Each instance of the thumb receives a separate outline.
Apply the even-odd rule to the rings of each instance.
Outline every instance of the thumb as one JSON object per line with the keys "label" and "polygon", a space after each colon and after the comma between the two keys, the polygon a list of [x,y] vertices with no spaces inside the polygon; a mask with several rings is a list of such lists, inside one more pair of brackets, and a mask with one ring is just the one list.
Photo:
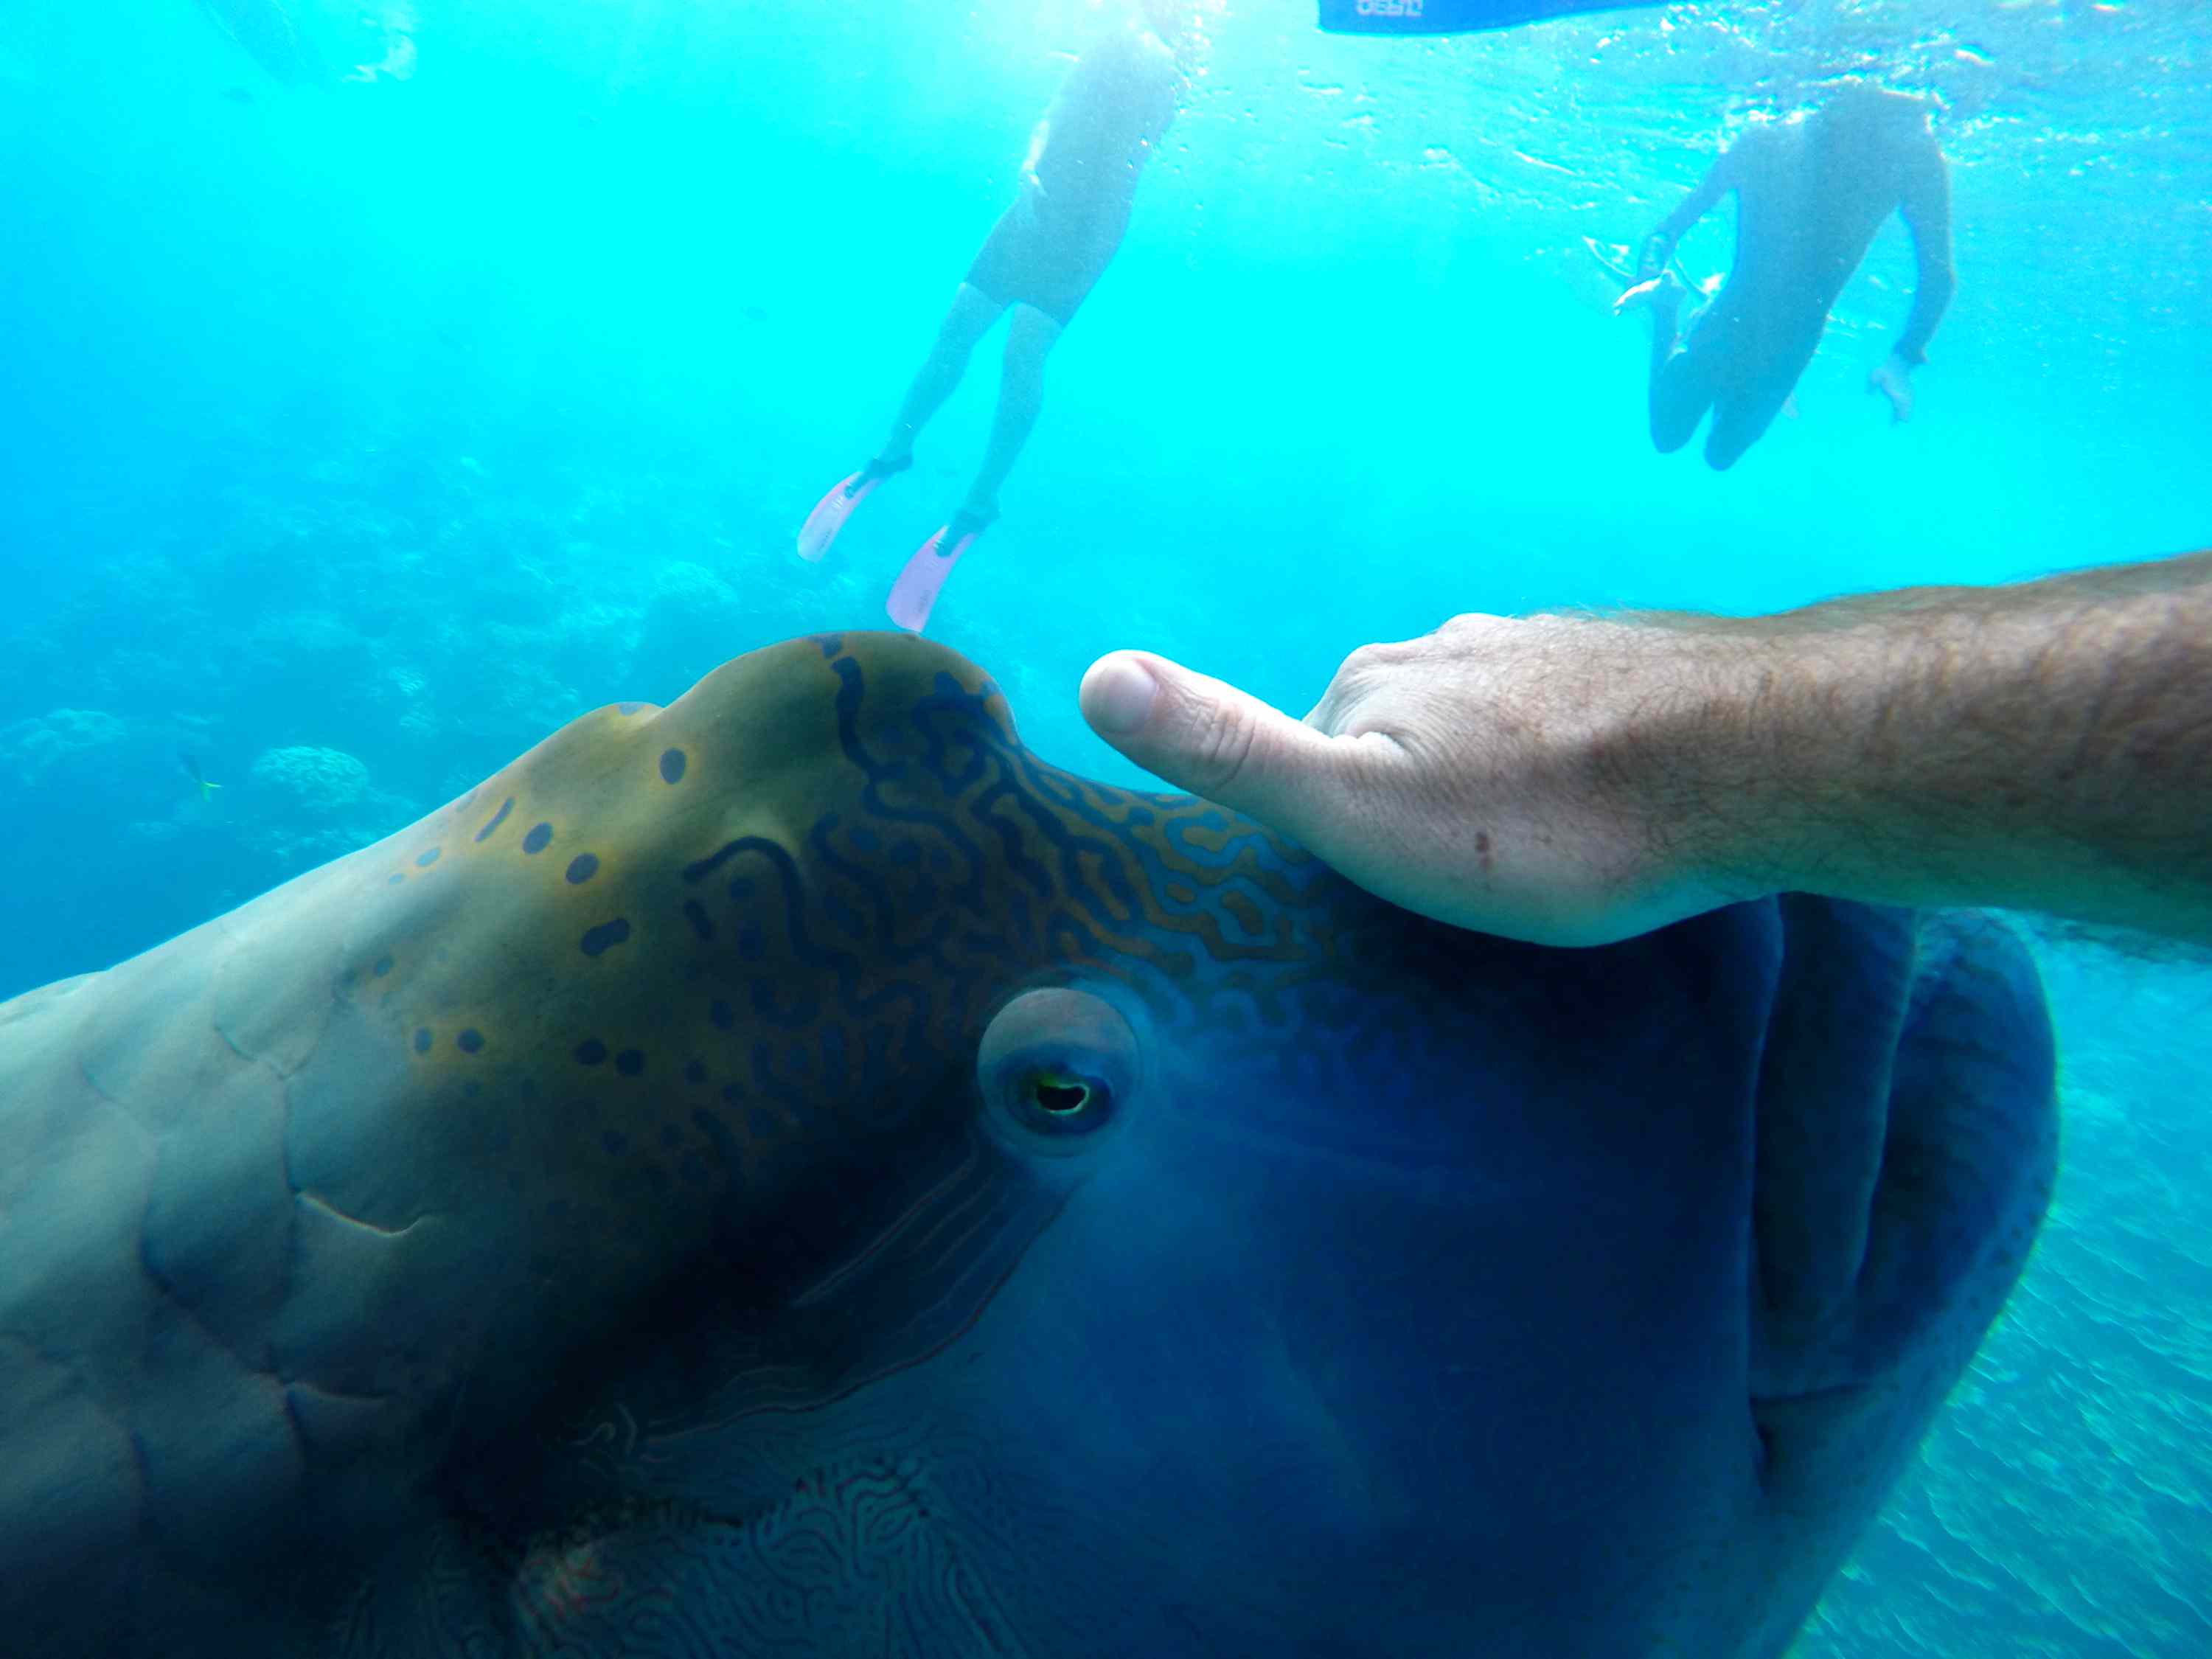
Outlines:
{"label": "thumb", "polygon": [[1082,682],[1079,700],[1085,719],[1098,735],[1133,762],[1178,787],[1253,817],[1299,841],[1334,797],[1341,757],[1330,738],[1246,693],[1148,653],[1119,651],[1095,661]]}

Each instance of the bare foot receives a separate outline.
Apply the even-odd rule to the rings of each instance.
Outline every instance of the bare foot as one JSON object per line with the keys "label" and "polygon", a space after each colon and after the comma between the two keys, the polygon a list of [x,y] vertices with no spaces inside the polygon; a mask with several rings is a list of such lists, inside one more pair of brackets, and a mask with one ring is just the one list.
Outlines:
{"label": "bare foot", "polygon": [[1637,283],[1622,293],[1613,303],[1613,315],[1623,315],[1633,309],[1656,308],[1678,305],[1686,293],[1683,284],[1669,271],[1662,271],[1658,276]]}

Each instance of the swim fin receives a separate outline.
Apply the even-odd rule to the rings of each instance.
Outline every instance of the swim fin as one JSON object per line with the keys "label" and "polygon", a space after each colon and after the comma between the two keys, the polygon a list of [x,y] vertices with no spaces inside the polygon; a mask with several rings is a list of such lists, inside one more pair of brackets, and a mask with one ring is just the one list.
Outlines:
{"label": "swim fin", "polygon": [[917,634],[923,631],[939,594],[954,564],[994,520],[963,510],[928,538],[909,559],[894,585],[886,606],[889,616],[901,628]]}
{"label": "swim fin", "polygon": [[820,499],[808,515],[798,535],[797,550],[802,559],[816,562],[824,556],[854,511],[883,479],[906,470],[912,465],[910,456],[893,464],[872,459],[860,470],[843,479]]}
{"label": "swim fin", "polygon": [[1322,32],[1381,35],[1437,34],[1493,30],[1580,13],[1638,9],[1663,3],[1665,0],[1319,0],[1318,26]]}

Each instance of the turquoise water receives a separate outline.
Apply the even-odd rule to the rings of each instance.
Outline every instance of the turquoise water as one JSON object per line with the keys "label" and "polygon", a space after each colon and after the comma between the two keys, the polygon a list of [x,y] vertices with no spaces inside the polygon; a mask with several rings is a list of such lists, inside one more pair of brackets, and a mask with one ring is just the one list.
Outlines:
{"label": "turquoise water", "polygon": [[[725,657],[801,631],[872,624],[899,562],[959,498],[988,422],[992,355],[819,568],[790,551],[806,507],[873,448],[967,261],[1009,193],[1028,130],[1098,15],[1078,0],[844,8],[647,0],[416,6],[410,79],[283,87],[185,0],[19,3],[0,27],[0,167],[9,223],[0,312],[0,811],[14,831],[0,994],[106,964],[429,811],[579,711],[623,696],[666,701]],[[1304,3],[1247,1],[1215,13],[1195,96],[1145,181],[1125,249],[1053,359],[1047,414],[1003,498],[1006,516],[957,574],[930,629],[999,677],[1032,747],[1094,776],[1135,777],[1075,716],[1073,686],[1100,651],[1146,645],[1302,710],[1352,646],[1419,633],[1455,611],[1630,603],[1756,611],[1899,581],[1995,580],[2205,544],[2212,439],[2212,67],[2187,3],[1680,7],[1435,44],[1323,38]],[[1801,1649],[1807,1656],[2201,1655],[2212,1650],[2212,1071],[2200,1052],[2212,983],[2198,969],[2053,947],[2047,963],[2064,1046],[2067,1158],[2056,1213],[2014,1309]],[[1903,317],[1911,256],[1893,222],[1850,288],[1788,419],[1724,477],[1644,439],[1643,327],[1607,315],[1611,286],[1586,246],[1638,240],[1751,112],[1794,107],[1836,72],[1871,70],[1945,97],[1960,286],[1901,429],[1861,386]],[[345,62],[357,7],[299,8],[303,29]],[[1725,264],[1724,214],[1685,244],[1694,272]],[[223,787],[203,801],[176,755]]]}

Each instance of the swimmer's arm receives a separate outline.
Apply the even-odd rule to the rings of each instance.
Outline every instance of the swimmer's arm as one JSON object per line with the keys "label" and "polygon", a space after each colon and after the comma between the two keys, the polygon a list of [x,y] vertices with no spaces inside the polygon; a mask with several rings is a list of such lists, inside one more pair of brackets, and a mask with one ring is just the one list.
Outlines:
{"label": "swimmer's arm", "polygon": [[1304,722],[1178,665],[1135,653],[1103,658],[1083,684],[1084,713],[1121,752],[1172,783],[1261,819],[1382,897],[1446,921],[1543,944],[1590,945],[1619,939],[1727,902],[1791,890],[1873,902],[2008,906],[2212,945],[2212,552],[2006,587],[1911,589],[1752,619],[1666,615],[1462,617],[1422,639],[1354,652]]}
{"label": "swimmer's arm", "polygon": [[1832,603],[1757,621],[1692,623],[1692,635],[1733,667],[1738,691],[1713,712],[1711,730],[1680,733],[1680,759],[1705,773],[1718,885],[1743,892],[1801,890],[1870,901],[2017,908],[2212,944],[2212,553],[1996,588],[1921,589]]}
{"label": "swimmer's arm", "polygon": [[1043,186],[1037,172],[1048,147],[1054,151],[1054,177],[1064,179],[1090,176],[1106,158],[1107,103],[1114,95],[1115,61],[1127,51],[1120,38],[1114,35],[1079,58],[1034,131],[1023,177],[1042,192]]}
{"label": "swimmer's arm", "polygon": [[1110,38],[1091,54],[1079,71],[1084,83],[1080,95],[1088,125],[1083,150],[1086,163],[1105,179],[1115,166],[1121,169],[1120,179],[1130,187],[1178,113],[1184,85],[1182,74],[1170,51],[1156,42],[1123,32]]}
{"label": "swimmer's arm", "polygon": [[1162,49],[1164,64],[1153,65],[1144,86],[1145,109],[1127,162],[1132,172],[1139,171],[1177,118],[1186,89],[1185,81],[1171,58]]}
{"label": "swimmer's arm", "polygon": [[1893,352],[1905,365],[1916,367],[1925,362],[1925,348],[1955,292],[1956,282],[1953,269],[1948,166],[1931,145],[1928,163],[1902,198],[1899,210],[1913,238],[1917,267],[1912,306],[1903,332]]}
{"label": "swimmer's arm", "polygon": [[[1097,102],[1102,75],[1101,60],[1110,49],[1110,42],[1094,48],[1078,59],[1033,130],[1022,167],[1024,179],[1042,191],[1042,186],[1036,172],[1048,147],[1057,142],[1069,153],[1094,147],[1097,124]],[[1086,125],[1094,132],[1090,144],[1083,142]]]}
{"label": "swimmer's arm", "polygon": [[1027,151],[1022,162],[1021,172],[1024,179],[1041,190],[1041,181],[1037,179],[1036,169],[1051,137],[1054,110],[1049,108],[1046,114],[1039,119],[1033,130]]}
{"label": "swimmer's arm", "polygon": [[1736,186],[1737,147],[1732,146],[1713,163],[1698,185],[1644,240],[1635,278],[1638,284],[1657,278],[1671,259],[1677,245],[1688,230],[1728,192]]}

